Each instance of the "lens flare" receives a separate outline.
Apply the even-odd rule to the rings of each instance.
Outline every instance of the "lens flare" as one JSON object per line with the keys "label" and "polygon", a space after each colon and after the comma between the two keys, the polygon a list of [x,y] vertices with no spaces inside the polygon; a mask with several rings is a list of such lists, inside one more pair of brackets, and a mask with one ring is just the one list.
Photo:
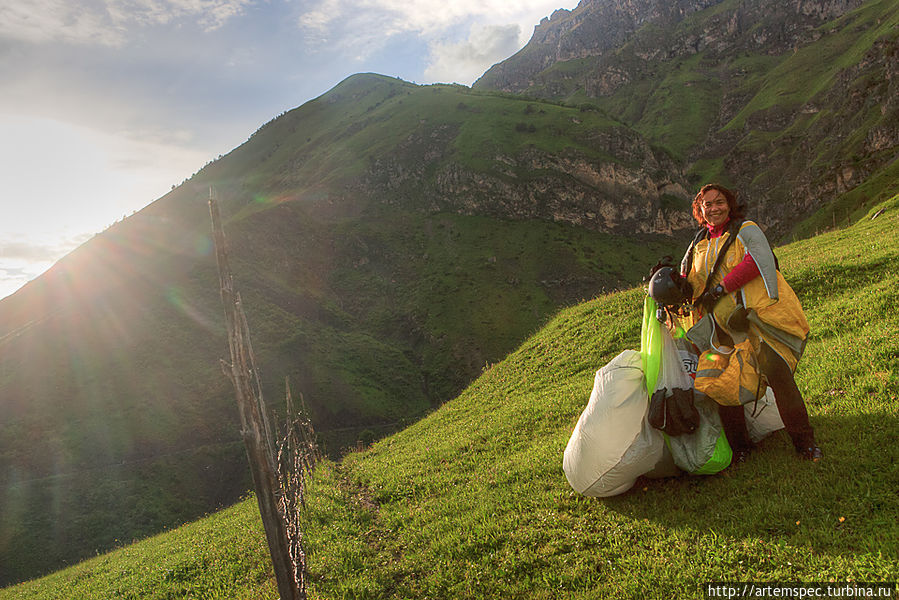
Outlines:
{"label": "lens flare", "polygon": [[170,286],[165,290],[165,296],[168,302],[180,312],[205,329],[212,331],[217,331],[215,323],[211,320],[209,316],[200,311],[196,306],[186,301],[183,293],[179,288]]}
{"label": "lens flare", "polygon": [[195,252],[200,256],[209,256],[211,253],[213,248],[213,244],[210,236],[202,235],[198,235],[195,240],[194,247]]}

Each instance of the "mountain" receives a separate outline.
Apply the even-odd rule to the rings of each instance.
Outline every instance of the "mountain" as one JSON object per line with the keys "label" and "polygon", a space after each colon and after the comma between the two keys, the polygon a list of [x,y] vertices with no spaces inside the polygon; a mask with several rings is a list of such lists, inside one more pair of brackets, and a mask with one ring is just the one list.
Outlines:
{"label": "mountain", "polygon": [[596,111],[482,93],[455,86],[418,86],[375,74],[353,76],[323,96],[267,123],[240,147],[200,171],[179,188],[91,240],[0,305],[0,487],[0,583],[27,578],[125,540],[143,537],[238,499],[249,487],[232,390],[218,363],[227,354],[207,203],[211,187],[220,201],[238,290],[242,293],[269,404],[283,404],[285,379],[305,400],[332,453],[362,437],[370,440],[414,421],[459,392],[490,363],[498,361],[560,307],[640,280],[649,265],[672,250],[672,227],[686,225],[684,178],[666,154],[651,147],[635,131]]}
{"label": "mountain", "polygon": [[[896,7],[887,2],[774,5],[726,0],[719,3],[586,2],[539,25],[528,47],[505,63],[502,83],[492,68],[473,89],[452,85],[419,86],[371,73],[352,76],[327,93],[266,123],[238,148],[203,168],[175,190],[86,243],[41,277],[0,303],[0,574],[0,584],[28,578],[129,540],[146,536],[237,500],[249,487],[232,390],[218,363],[227,354],[207,206],[211,187],[220,202],[238,291],[242,294],[269,404],[280,409],[286,383],[303,396],[332,453],[360,438],[371,440],[422,418],[507,354],[561,308],[638,282],[658,257],[679,251],[692,226],[687,207],[696,183],[714,177],[737,185],[774,238],[853,220],[896,185],[895,92]],[[538,61],[541,71],[514,66],[552,47]],[[774,42],[793,39],[795,53]]]}
{"label": "mountain", "polygon": [[[650,143],[668,150],[685,169],[692,185],[716,179],[736,187],[751,206],[750,215],[769,225],[776,238],[849,222],[896,189],[896,151],[899,133],[899,7],[893,1],[719,0],[637,0],[633,1],[583,0],[574,11],[558,11],[537,27],[531,40],[518,54],[492,67],[474,85],[475,89],[503,90],[542,98],[593,103],[640,131]],[[797,230],[796,224],[812,215],[816,216]]]}
{"label": "mountain", "polygon": [[[303,531],[311,598],[596,599],[706,599],[725,587],[710,582],[764,582],[751,597],[768,594],[778,581],[830,582],[832,597],[878,597],[855,582],[886,583],[880,597],[888,597],[899,565],[899,447],[894,443],[899,431],[899,337],[899,300],[894,292],[899,282],[899,195],[875,207],[854,225],[778,248],[782,269],[804,305],[813,331],[796,376],[826,458],[818,464],[799,460],[785,431],[764,439],[747,461],[715,475],[641,479],[629,492],[607,499],[585,498],[572,491],[561,468],[564,448],[591,392],[595,371],[625,349],[639,349],[644,292],[639,287],[605,295],[563,310],[500,362],[484,372],[461,394],[412,426],[344,459],[320,464],[307,489]],[[253,497],[190,524],[88,560],[35,581],[0,590],[0,600],[68,600],[72,598],[277,598],[277,592],[257,502]]]}

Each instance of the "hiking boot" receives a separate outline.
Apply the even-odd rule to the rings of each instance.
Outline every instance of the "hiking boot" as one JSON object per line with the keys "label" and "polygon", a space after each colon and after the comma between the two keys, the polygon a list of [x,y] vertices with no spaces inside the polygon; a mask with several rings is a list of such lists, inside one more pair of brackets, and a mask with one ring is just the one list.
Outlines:
{"label": "hiking boot", "polygon": [[813,445],[799,450],[800,457],[804,460],[807,460],[813,462],[819,462],[823,457],[823,452],[817,445]]}
{"label": "hiking boot", "polygon": [[750,453],[750,449],[738,449],[733,451],[731,463],[733,466],[741,465],[747,462]]}

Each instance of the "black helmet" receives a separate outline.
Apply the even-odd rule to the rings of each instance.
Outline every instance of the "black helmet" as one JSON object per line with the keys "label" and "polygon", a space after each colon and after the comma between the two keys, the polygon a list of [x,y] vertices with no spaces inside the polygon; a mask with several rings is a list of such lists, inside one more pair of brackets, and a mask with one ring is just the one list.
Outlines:
{"label": "black helmet", "polygon": [[655,272],[649,283],[649,295],[661,306],[677,307],[691,300],[692,293],[688,291],[690,287],[686,280],[674,269],[670,267],[662,267]]}

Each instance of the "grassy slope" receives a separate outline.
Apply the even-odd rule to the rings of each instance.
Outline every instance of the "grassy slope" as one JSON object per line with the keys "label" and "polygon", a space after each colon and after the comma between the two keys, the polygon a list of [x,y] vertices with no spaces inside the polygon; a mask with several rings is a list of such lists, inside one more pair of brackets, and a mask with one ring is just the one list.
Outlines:
{"label": "grassy slope", "polygon": [[199,598],[210,600],[238,599],[242,600],[277,599],[264,533],[255,500],[249,500],[177,529],[85,561],[74,567],[42,579],[0,590],[0,597],[17,598],[104,600],[111,598],[152,598],[156,599]]}
{"label": "grassy slope", "polygon": [[587,158],[618,162],[622,160],[603,153],[593,141],[597,131],[635,135],[624,126],[598,113],[583,113],[575,107],[487,92],[475,92],[462,86],[439,84],[422,86],[375,74],[358,74],[348,78],[326,94],[265,124],[242,146],[199,172],[196,180],[226,188],[239,183],[253,192],[259,202],[247,211],[265,206],[265,201],[278,194],[313,196],[331,184],[343,185],[346,179],[364,174],[372,159],[384,159],[399,151],[417,135],[450,140],[448,152],[439,147],[444,141],[422,145],[403,158],[420,160],[435,149],[442,151],[439,162],[455,161],[478,172],[502,171],[503,165],[497,163],[497,154],[513,157],[531,147],[551,153],[577,151]]}
{"label": "grassy slope", "polygon": [[[488,371],[456,401],[426,420],[375,446],[373,451],[351,457],[332,472],[316,506],[310,526],[312,565],[322,597],[553,597],[564,591],[576,597],[681,597],[699,594],[699,582],[732,579],[827,580],[893,580],[899,572],[895,492],[899,477],[893,440],[899,430],[897,363],[897,302],[892,290],[899,282],[899,248],[892,234],[899,220],[899,199],[894,199],[889,213],[845,231],[830,234],[778,251],[787,273],[806,305],[814,333],[798,377],[828,459],[818,466],[797,461],[785,436],[772,437],[745,467],[716,477],[647,482],[628,495],[601,502],[580,498],[569,490],[558,468],[563,447],[589,391],[593,370],[624,348],[638,345],[640,291],[608,296],[565,312],[501,364]],[[357,498],[355,511],[343,508],[347,496]]]}
{"label": "grassy slope", "polygon": [[[899,224],[899,195],[886,203],[880,217],[778,249],[787,277],[803,301],[812,326],[811,340],[797,376],[826,457],[820,464],[799,463],[783,433],[770,437],[744,466],[713,476],[641,481],[626,495],[600,501],[582,498],[569,489],[560,468],[562,450],[591,389],[593,371],[623,349],[638,347],[641,291],[637,289],[601,297],[566,310],[501,363],[491,367],[459,397],[424,420],[362,452],[320,469],[312,490],[307,529],[315,598],[538,598],[703,597],[702,582],[726,580],[835,581],[895,581],[899,575],[899,497],[899,464],[895,442],[899,429],[899,300],[899,245],[894,234]],[[250,500],[209,518],[41,579],[0,591],[0,599],[51,598],[275,598],[254,500]]]}
{"label": "grassy slope", "polygon": [[[84,245],[23,294],[4,300],[0,319],[0,584],[35,576],[115,546],[115,538],[142,538],[236,500],[249,483],[240,448],[233,393],[218,364],[227,353],[206,203],[210,183],[221,199],[237,286],[242,292],[263,372],[266,399],[275,407],[283,398],[284,376],[289,375],[295,392],[303,392],[331,450],[355,442],[361,430],[377,436],[411,422],[465,388],[486,362],[498,362],[562,307],[605,290],[634,285],[644,271],[632,269],[670,251],[671,240],[627,240],[545,221],[509,221],[379,206],[364,214],[325,215],[309,182],[325,185],[330,177],[358,176],[417,131],[411,154],[423,155],[429,150],[473,168],[497,169],[496,152],[509,157],[532,147],[602,156],[592,135],[619,126],[590,111],[467,91],[459,86],[418,86],[374,74],[351,77],[327,94],[261,128],[248,143],[204,169],[188,183]],[[416,208],[427,201],[420,193],[409,200]],[[431,145],[429,133],[449,132]],[[426,173],[407,186],[416,190]],[[519,181],[541,173],[517,173]]]}

